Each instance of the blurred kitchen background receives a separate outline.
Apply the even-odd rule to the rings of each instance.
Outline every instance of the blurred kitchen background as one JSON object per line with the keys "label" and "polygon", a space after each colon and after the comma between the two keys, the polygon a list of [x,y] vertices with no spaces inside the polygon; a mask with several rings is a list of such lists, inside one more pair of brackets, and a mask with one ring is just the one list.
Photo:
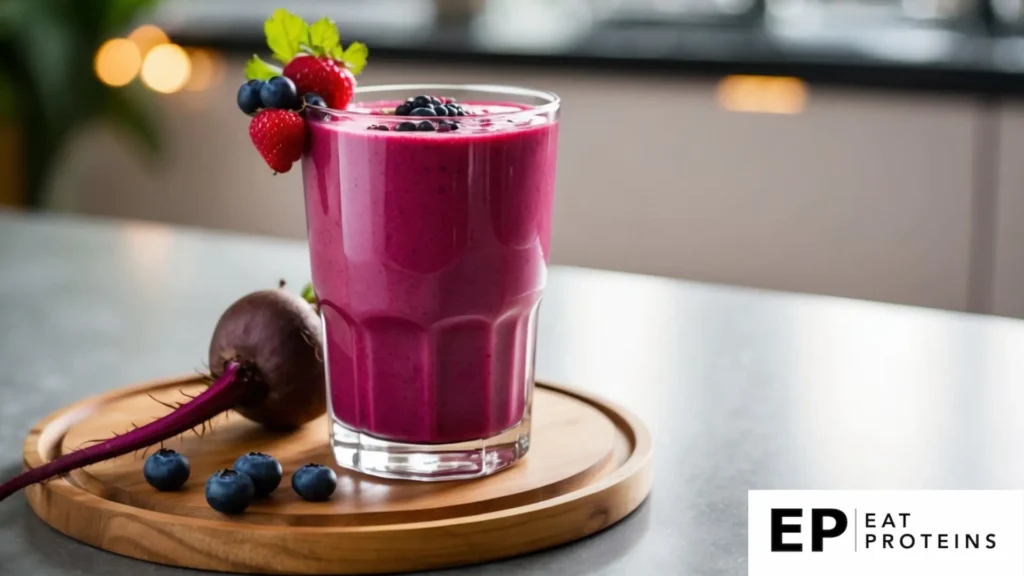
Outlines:
{"label": "blurred kitchen background", "polygon": [[559,92],[564,102],[552,261],[698,280],[1024,317],[1024,0],[4,0],[0,5],[0,202],[6,209],[82,213],[296,238],[306,235],[299,169],[273,177],[247,139],[248,120],[234,104],[244,60],[255,52],[266,55],[261,23],[275,8],[285,7],[311,20],[328,15],[338,22],[344,44],[359,39],[370,46],[370,62],[359,83],[474,82],[522,85]]}

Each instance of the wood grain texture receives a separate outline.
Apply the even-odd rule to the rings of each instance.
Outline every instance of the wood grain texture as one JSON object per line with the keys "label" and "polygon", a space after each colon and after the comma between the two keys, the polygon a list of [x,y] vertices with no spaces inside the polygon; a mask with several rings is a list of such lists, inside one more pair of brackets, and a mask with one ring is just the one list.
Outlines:
{"label": "wood grain texture", "polygon": [[[142,480],[142,454],[100,463],[25,491],[32,508],[42,520],[68,536],[112,552],[152,562],[215,571],[272,574],[354,574],[402,572],[478,563],[532,552],[585,537],[616,523],[640,505],[650,491],[652,474],[651,441],[644,425],[619,407],[561,387],[538,383],[535,401],[531,450],[522,462],[492,477],[464,482],[426,483],[379,479],[338,469],[340,487],[328,503],[311,503],[300,500],[289,488],[290,473],[306,461],[334,464],[326,444],[327,424],[323,418],[287,435],[271,434],[231,412],[212,421],[213,427],[165,443],[189,457],[193,474],[181,492],[159,493]],[[153,382],[87,399],[49,416],[33,428],[24,444],[25,467],[35,467],[91,440],[109,437],[168,412],[160,402],[184,401],[202,385],[189,378]],[[205,505],[203,483],[216,469],[229,467],[237,456],[253,449],[274,454],[286,468],[283,483],[270,498],[255,503],[242,515],[228,518]]]}

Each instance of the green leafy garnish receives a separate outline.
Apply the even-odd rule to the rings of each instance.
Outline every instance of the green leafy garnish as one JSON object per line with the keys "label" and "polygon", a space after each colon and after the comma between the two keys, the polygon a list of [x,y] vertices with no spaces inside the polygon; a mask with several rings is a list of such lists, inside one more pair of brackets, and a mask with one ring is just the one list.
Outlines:
{"label": "green leafy garnish", "polygon": [[358,75],[366,65],[368,57],[368,47],[364,44],[360,42],[352,42],[349,46],[343,53],[340,58],[346,66],[354,75]]}
{"label": "green leafy garnish", "polygon": [[245,65],[244,73],[247,80],[252,80],[257,79],[266,81],[275,76],[281,75],[282,69],[266,62],[255,55],[254,55]]}
{"label": "green leafy garnish", "polygon": [[304,46],[310,46],[310,28],[302,18],[283,9],[277,9],[265,23],[264,27],[267,43],[273,54],[274,58],[286,65],[294,56],[302,51]]}
{"label": "green leafy garnish", "polygon": [[309,29],[309,47],[313,54],[319,56],[329,55],[335,50],[340,48],[340,37],[335,23],[328,18],[324,17],[312,24]]}
{"label": "green leafy garnish", "polygon": [[[347,49],[343,48],[338,30],[334,21],[326,16],[309,25],[299,16],[284,9],[278,9],[264,22],[264,30],[268,47],[270,48],[274,59],[285,65],[298,55],[307,54],[320,57],[326,56],[343,63],[354,75],[358,75],[366,66],[369,51],[366,45],[360,42],[352,42]],[[268,63],[255,56],[245,64],[245,77],[250,80],[255,79],[266,80],[282,73],[281,68]]]}

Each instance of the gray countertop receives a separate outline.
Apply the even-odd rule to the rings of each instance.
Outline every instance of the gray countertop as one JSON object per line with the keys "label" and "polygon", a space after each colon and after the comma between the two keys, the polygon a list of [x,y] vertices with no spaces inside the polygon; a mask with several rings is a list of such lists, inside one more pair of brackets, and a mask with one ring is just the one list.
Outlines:
{"label": "gray countertop", "polygon": [[[636,513],[604,533],[566,547],[506,561],[441,573],[508,576],[529,570],[566,576],[654,574],[746,575],[747,491],[753,488],[1023,488],[1024,476],[1024,322],[833,298],[767,292],[583,269],[553,268],[540,319],[537,376],[583,388],[626,405],[647,421],[655,441],[655,477],[652,495]],[[242,294],[285,279],[298,286],[309,278],[304,244],[139,223],[0,214],[0,478],[19,471],[22,438],[35,421],[66,404],[109,389],[149,379],[188,373],[202,364],[211,328],[225,306]],[[65,538],[37,520],[20,494],[0,504],[0,575],[22,576],[196,574],[112,555]]]}

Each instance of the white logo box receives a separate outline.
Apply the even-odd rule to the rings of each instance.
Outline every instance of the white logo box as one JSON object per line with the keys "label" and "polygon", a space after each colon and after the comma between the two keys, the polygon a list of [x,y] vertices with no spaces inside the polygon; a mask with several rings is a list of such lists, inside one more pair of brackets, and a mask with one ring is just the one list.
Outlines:
{"label": "white logo box", "polygon": [[[748,576],[1024,576],[1024,491],[749,491],[748,496]],[[773,551],[773,523],[776,539],[775,548],[787,551]],[[821,551],[814,551],[816,539]],[[844,518],[847,526],[840,534]]]}

